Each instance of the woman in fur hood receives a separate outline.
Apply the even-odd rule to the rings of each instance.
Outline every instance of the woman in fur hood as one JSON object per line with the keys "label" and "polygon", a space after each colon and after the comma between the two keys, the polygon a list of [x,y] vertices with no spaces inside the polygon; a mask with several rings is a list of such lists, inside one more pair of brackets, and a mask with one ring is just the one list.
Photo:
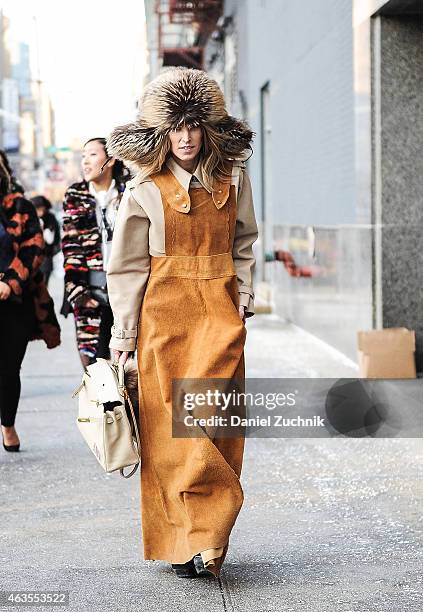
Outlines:
{"label": "woman in fur hood", "polygon": [[[240,479],[244,447],[243,431],[232,432],[214,417],[222,416],[221,406],[208,406],[206,414],[200,400],[188,409],[178,400],[187,398],[186,393],[210,392],[243,389],[245,378],[244,349],[246,334],[245,319],[254,315],[253,275],[255,264],[252,246],[258,235],[250,184],[244,163],[253,135],[247,124],[228,115],[222,93],[216,82],[203,71],[185,68],[170,68],[147,85],[140,102],[138,117],[134,123],[116,128],[107,141],[108,153],[136,170],[136,177],[128,183],[118,212],[107,274],[109,296],[114,318],[110,345],[116,358],[123,362],[136,348],[139,380],[139,414],[141,434],[141,506],[144,558],[169,561],[178,576],[218,575],[227,553],[230,534],[244,500]],[[241,415],[246,406],[230,406]],[[199,414],[212,418],[204,421],[195,420]]]}

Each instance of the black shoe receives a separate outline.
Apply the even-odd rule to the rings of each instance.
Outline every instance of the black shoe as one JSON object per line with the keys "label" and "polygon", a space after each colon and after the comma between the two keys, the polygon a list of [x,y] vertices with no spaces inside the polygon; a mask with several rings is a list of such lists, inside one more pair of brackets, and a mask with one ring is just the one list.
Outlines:
{"label": "black shoe", "polygon": [[178,577],[183,578],[196,578],[198,575],[194,563],[194,558],[186,563],[182,564],[171,564],[174,571]]}
{"label": "black shoe", "polygon": [[11,452],[18,452],[20,449],[20,443],[19,443],[15,445],[5,445],[3,441],[3,446],[6,451]]}
{"label": "black shoe", "polygon": [[20,448],[20,443],[19,443],[15,445],[6,445],[4,442],[4,436],[3,438],[3,446],[6,451],[11,452],[18,452]]}

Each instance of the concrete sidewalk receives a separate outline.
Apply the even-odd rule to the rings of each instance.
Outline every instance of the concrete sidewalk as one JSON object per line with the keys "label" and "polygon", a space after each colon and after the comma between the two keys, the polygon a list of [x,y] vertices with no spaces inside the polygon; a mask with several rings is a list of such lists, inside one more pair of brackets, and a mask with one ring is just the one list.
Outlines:
{"label": "concrete sidewalk", "polygon": [[[1,590],[69,590],[71,611],[232,611],[419,612],[423,609],[422,556],[423,447],[420,439],[247,439],[242,479],[246,500],[233,532],[221,579],[182,580],[175,577],[168,563],[143,561],[139,505],[139,474],[126,481],[116,474],[105,475],[85,445],[75,425],[76,401],[69,396],[80,380],[80,367],[74,344],[72,317],[60,320],[63,327],[63,345],[51,352],[41,343],[32,343],[24,363],[22,400],[16,421],[23,451],[16,454],[0,452],[0,472],[2,535],[0,547]],[[313,337],[271,315],[257,315],[247,322],[246,374],[251,377],[353,377],[357,374],[354,364]],[[56,296],[61,297],[55,280]]]}

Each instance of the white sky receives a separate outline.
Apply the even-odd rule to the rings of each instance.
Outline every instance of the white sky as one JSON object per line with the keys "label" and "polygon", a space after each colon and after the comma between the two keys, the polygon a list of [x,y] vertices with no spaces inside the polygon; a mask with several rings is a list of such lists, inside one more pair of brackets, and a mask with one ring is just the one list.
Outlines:
{"label": "white sky", "polygon": [[11,38],[15,41],[21,40],[30,44],[32,59],[36,63],[34,15],[37,23],[41,79],[46,83],[56,115],[56,138],[58,146],[67,146],[76,138],[84,141],[93,136],[107,135],[114,126],[132,119],[135,113],[134,106],[135,97],[139,95],[145,70],[145,56],[144,13],[143,0],[27,0],[1,0],[1,8],[11,21]]}

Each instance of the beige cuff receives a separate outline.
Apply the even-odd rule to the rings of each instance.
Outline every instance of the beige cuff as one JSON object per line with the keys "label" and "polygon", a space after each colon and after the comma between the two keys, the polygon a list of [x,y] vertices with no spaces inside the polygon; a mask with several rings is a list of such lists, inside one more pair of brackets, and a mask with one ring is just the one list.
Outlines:
{"label": "beige cuff", "polygon": [[135,351],[136,345],[136,338],[120,339],[112,337],[108,346],[112,349],[124,352],[130,352]]}
{"label": "beige cuff", "polygon": [[109,345],[109,347],[115,350],[124,351],[130,352],[135,350],[136,345],[137,331],[136,329],[126,330],[127,329],[117,328],[114,324],[111,329],[111,339]]}
{"label": "beige cuff", "polygon": [[254,297],[250,295],[252,294],[240,292],[239,294],[240,298],[240,305],[245,306],[245,314],[246,318],[253,316],[255,314],[254,303]]}

